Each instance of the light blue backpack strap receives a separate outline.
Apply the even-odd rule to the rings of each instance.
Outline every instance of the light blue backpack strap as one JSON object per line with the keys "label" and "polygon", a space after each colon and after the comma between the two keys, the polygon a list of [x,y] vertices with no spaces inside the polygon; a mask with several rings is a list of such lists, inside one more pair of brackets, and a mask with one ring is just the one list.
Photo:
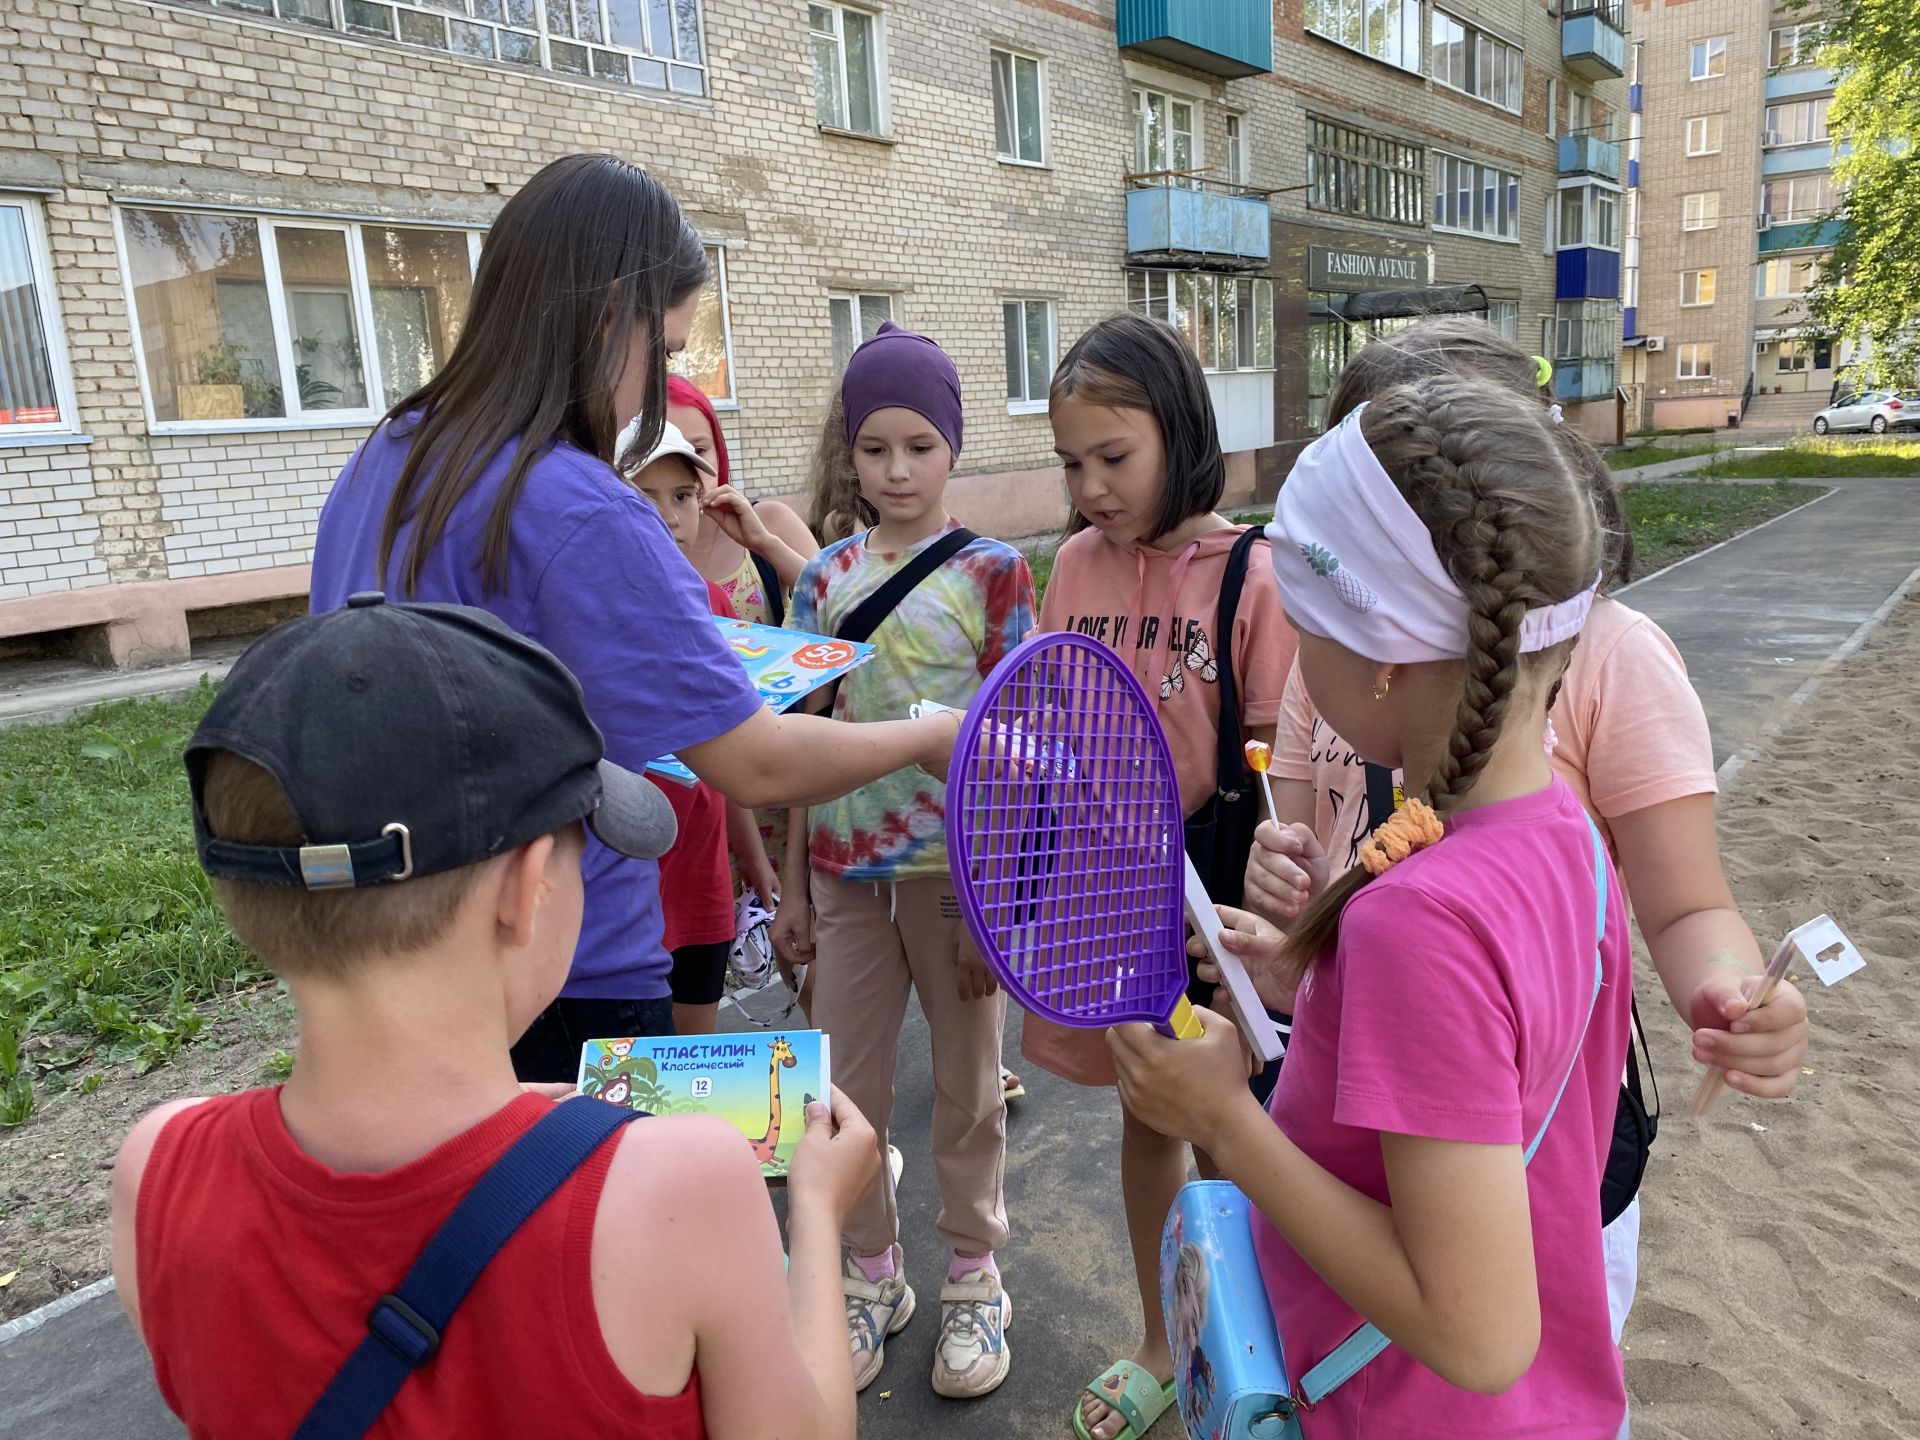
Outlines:
{"label": "light blue backpack strap", "polygon": [[[1387,1348],[1391,1341],[1376,1327],[1368,1323],[1353,1332],[1301,1379],[1294,1398],[1309,1409],[1349,1380]],[[1579,1061],[1603,983],[1603,964],[1599,945],[1604,941],[1609,897],[1609,878],[1605,847],[1597,827],[1589,816],[1597,899],[1594,986],[1580,1040],[1556,1096],[1535,1136],[1524,1151],[1523,1164],[1529,1166],[1543,1139]]]}

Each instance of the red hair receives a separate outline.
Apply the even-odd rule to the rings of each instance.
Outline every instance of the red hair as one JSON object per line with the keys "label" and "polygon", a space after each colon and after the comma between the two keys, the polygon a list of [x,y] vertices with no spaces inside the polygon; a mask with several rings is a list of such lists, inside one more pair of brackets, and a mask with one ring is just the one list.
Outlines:
{"label": "red hair", "polygon": [[717,485],[724,486],[730,483],[730,463],[725,436],[712,403],[708,396],[692,382],[679,375],[669,375],[667,383],[667,404],[693,407],[699,410],[707,420],[713,437],[713,452],[711,457],[717,474]]}

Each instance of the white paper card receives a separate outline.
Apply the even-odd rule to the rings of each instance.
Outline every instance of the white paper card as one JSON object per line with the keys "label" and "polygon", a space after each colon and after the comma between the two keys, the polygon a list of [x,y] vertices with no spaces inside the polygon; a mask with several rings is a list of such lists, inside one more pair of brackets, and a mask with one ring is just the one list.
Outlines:
{"label": "white paper card", "polygon": [[1205,940],[1212,959],[1219,968],[1239,1016],[1241,1030],[1250,1047],[1264,1064],[1283,1058],[1286,1044],[1261,1001],[1240,959],[1225,948],[1220,939],[1221,929],[1217,911],[1209,897],[1191,859],[1185,858],[1184,900],[1188,917]]}
{"label": "white paper card", "polygon": [[1829,916],[1823,914],[1795,929],[1789,937],[1800,954],[1824,985],[1831,986],[1863,968],[1865,963],[1858,950]]}

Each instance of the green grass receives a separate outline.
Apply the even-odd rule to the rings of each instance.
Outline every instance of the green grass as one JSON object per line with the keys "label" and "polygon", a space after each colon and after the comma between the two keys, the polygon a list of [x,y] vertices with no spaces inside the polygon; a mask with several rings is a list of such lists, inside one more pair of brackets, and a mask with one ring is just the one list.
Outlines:
{"label": "green grass", "polygon": [[1797,440],[1780,450],[1759,454],[1733,455],[1716,461],[1696,473],[1725,478],[1792,479],[1920,477],[1920,440],[1883,437],[1848,439],[1815,437]]}
{"label": "green grass", "polygon": [[1692,481],[1684,483],[1653,483],[1623,488],[1620,495],[1634,536],[1637,573],[1644,576],[1805,503],[1825,492],[1824,487],[1781,481],[1771,485],[1731,485]]}
{"label": "green grass", "polygon": [[1709,445],[1691,446],[1670,448],[1654,444],[1637,444],[1626,448],[1607,451],[1605,458],[1610,469],[1623,470],[1709,453],[1716,447]]}
{"label": "green grass", "polygon": [[212,698],[205,684],[197,692],[176,698],[118,703],[58,725],[0,729],[0,1124],[19,1123],[46,1094],[73,1086],[90,1091],[95,1066],[129,1061],[141,1070],[163,1061],[201,1028],[195,1004],[258,977],[257,965],[226,929],[195,858],[188,793],[180,758],[185,739]]}

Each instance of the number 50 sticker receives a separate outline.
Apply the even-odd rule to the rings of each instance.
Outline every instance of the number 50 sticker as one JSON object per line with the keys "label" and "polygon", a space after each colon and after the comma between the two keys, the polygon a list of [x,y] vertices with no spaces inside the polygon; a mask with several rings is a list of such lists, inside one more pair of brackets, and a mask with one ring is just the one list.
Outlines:
{"label": "number 50 sticker", "polygon": [[846,664],[855,657],[856,652],[851,644],[837,640],[825,640],[799,648],[792,656],[792,663],[804,669],[823,670]]}

